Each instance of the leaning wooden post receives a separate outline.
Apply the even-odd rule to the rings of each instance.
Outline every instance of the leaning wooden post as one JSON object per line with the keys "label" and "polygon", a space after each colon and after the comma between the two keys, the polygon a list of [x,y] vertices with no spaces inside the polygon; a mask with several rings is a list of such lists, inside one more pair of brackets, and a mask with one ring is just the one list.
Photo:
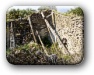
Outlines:
{"label": "leaning wooden post", "polygon": [[36,32],[37,34],[40,42],[44,51],[47,56],[48,56],[48,52],[46,50],[44,45],[38,32],[37,30]]}
{"label": "leaning wooden post", "polygon": [[[61,46],[61,50],[62,48],[61,52],[64,54],[70,54],[70,53],[64,46],[64,45],[57,34],[56,33],[54,29],[52,29],[52,28],[47,20],[48,19],[45,19],[44,20],[47,26],[53,34],[55,37],[56,35],[56,37],[58,41]],[[43,12],[41,12],[42,17],[44,18],[44,16]]]}
{"label": "leaning wooden post", "polygon": [[47,27],[49,34],[53,43],[54,43],[54,40],[52,36],[49,28]]}
{"label": "leaning wooden post", "polygon": [[[55,31],[56,33],[56,28],[55,19],[55,15],[53,9],[52,12],[52,23],[55,27]],[[55,43],[56,41],[56,35],[55,37]]]}
{"label": "leaning wooden post", "polygon": [[[51,34],[49,27],[46,25],[51,38],[51,39],[54,44],[54,40]],[[50,15],[46,16],[46,19],[47,18],[53,14],[51,13]],[[43,15],[42,14],[43,20],[45,16]]]}
{"label": "leaning wooden post", "polygon": [[13,22],[11,22],[10,31],[10,48],[11,50],[15,48],[15,42],[14,33],[13,26]]}
{"label": "leaning wooden post", "polygon": [[36,37],[35,37],[33,28],[30,16],[28,16],[29,23],[31,28],[32,34],[35,42],[37,42]]}
{"label": "leaning wooden post", "polygon": [[9,29],[10,31],[9,27],[9,23],[9,22],[5,24],[7,24],[6,27],[6,35],[7,33],[6,38],[7,36],[6,40],[7,38],[7,48],[11,47],[10,46],[10,33]]}
{"label": "leaning wooden post", "polygon": [[[48,26],[46,25],[50,36],[53,43],[53,45],[56,51],[57,51],[56,47],[54,43],[55,43],[55,40],[54,40],[51,32]],[[53,20],[53,10],[50,15],[51,17],[52,15],[52,22]],[[54,24],[53,21],[52,24]],[[46,18],[48,18],[47,16]],[[48,14],[48,16],[49,16],[49,15]],[[44,17],[44,16],[43,15],[43,17]]]}

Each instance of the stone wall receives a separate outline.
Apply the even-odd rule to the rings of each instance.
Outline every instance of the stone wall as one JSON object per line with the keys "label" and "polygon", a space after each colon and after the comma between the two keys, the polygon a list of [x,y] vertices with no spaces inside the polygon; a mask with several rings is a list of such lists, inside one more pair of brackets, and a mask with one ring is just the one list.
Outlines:
{"label": "stone wall", "polygon": [[[55,42],[58,42],[60,48],[61,46],[61,44],[66,45],[66,47],[69,52],[73,57],[73,60],[71,60],[72,64],[75,63],[77,63],[81,61],[83,57],[83,29],[84,31],[83,24],[84,26],[83,21],[83,17],[81,16],[79,16],[71,14],[69,16],[69,14],[65,16],[66,15],[60,14],[62,13],[54,12],[51,16],[47,18],[47,16],[51,14],[51,11],[48,11],[44,12],[45,17],[43,18],[41,14],[42,13],[35,13],[31,15],[31,19],[32,25],[34,32],[34,33],[37,38],[36,30],[38,31],[42,39],[43,38],[46,36],[48,36],[50,39],[51,42],[51,38],[50,38],[46,23],[45,22],[44,18],[46,18],[52,28],[53,32],[55,31],[56,35],[55,35],[50,31],[53,38]],[[15,41],[17,45],[22,44],[24,44],[31,41],[33,39],[31,35],[32,31],[31,33],[31,29],[27,19],[25,19],[27,20],[23,22],[22,19],[20,23],[20,21],[16,21],[14,26],[13,29],[15,33]],[[7,36],[7,45],[8,45],[10,40],[8,39],[11,37],[10,34],[10,25],[7,25],[7,31],[8,29]],[[56,36],[57,36],[58,34],[58,36],[60,39],[59,41]],[[66,51],[63,49],[62,49],[62,50]],[[65,38],[65,43],[64,41]]]}
{"label": "stone wall", "polygon": [[[80,55],[79,59],[77,55],[77,59],[76,56],[75,55],[75,60],[76,59],[82,60],[81,59],[83,58],[81,58],[83,55],[83,17],[81,16],[74,15],[72,14],[64,15],[60,13],[52,11],[55,12],[53,14],[53,15],[48,18],[47,19],[47,20],[51,26],[55,31],[62,41],[63,43],[63,39],[66,39],[67,40],[66,44],[67,42],[67,48],[71,55],[73,55],[77,54]],[[34,27],[35,26],[35,27],[33,28],[41,31],[39,31],[41,35],[41,36],[45,36],[45,32],[44,34],[45,31],[48,33],[46,35],[50,34],[47,32],[48,31],[47,28],[46,24],[43,19],[42,20],[41,14],[37,13],[37,16],[36,14],[34,15],[38,18],[36,18],[37,21],[35,21],[36,25],[36,26],[34,24],[34,23],[33,19],[35,19],[35,18],[33,18],[32,19],[33,25]],[[55,42],[58,42],[60,47],[62,43],[59,43],[58,39],[52,34],[53,39],[54,37]],[[46,16],[52,13],[51,12],[51,11],[47,11],[45,12],[44,13],[45,17]],[[42,25],[45,26],[43,27],[45,28],[41,29]],[[38,17],[39,14],[40,17]],[[43,29],[44,29],[44,31],[42,31]]]}
{"label": "stone wall", "polygon": [[[72,14],[72,15],[65,16],[59,13],[54,13],[55,17],[56,31],[56,32],[60,37],[62,41],[64,37],[65,39],[66,37],[67,43],[67,48],[69,52],[73,55],[77,54],[80,55],[80,56],[76,58],[76,55],[75,57],[75,61],[79,62],[78,61],[80,62],[82,60],[83,52],[83,24],[84,26],[83,21],[83,17],[75,15]],[[59,45],[60,47],[60,44]]]}

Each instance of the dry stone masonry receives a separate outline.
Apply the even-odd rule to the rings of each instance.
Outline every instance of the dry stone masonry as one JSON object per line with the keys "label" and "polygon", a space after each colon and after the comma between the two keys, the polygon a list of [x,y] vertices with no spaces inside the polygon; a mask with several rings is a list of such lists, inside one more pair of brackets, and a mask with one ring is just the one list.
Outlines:
{"label": "dry stone masonry", "polygon": [[[42,37],[40,38],[45,38],[43,37],[48,36],[50,39],[51,42],[51,38],[49,34],[48,27],[50,30],[51,35],[53,38],[54,42],[58,42],[59,46],[62,50],[62,52],[67,53],[64,51],[70,52],[68,53],[74,57],[72,61],[73,63],[77,63],[81,61],[83,56],[83,29],[84,31],[83,24],[83,16],[79,16],[71,14],[66,16],[67,15],[64,15],[55,11],[51,11],[52,10],[48,11],[45,11],[43,12],[44,16],[40,13],[42,12],[32,14],[30,17],[31,22],[34,32],[34,34],[37,40],[37,37],[36,30],[38,31],[40,36]],[[32,34],[28,20],[27,18],[23,23],[22,20],[16,21],[17,22],[11,21],[7,22],[7,30],[8,28],[11,30],[8,30],[7,35],[7,45],[10,44],[11,40],[8,38],[12,38],[11,37],[10,33],[14,34],[13,40],[14,40],[16,45],[19,44],[19,41],[22,43],[27,42],[28,40],[28,42],[32,40],[33,39],[29,37],[32,37],[31,33]],[[16,24],[12,26],[11,26],[11,22],[13,22]],[[19,39],[20,39],[22,40],[18,40]],[[20,28],[19,26],[20,24]],[[50,24],[50,28],[49,26]],[[11,31],[12,29],[12,33]],[[14,29],[14,33],[13,31]],[[12,28],[13,27],[15,28]],[[30,39],[27,39],[28,38]]]}
{"label": "dry stone masonry", "polygon": [[68,16],[64,16],[64,15],[58,13],[54,13],[55,15],[55,21],[56,27],[56,31],[62,40],[65,38],[67,41],[67,48],[68,50],[72,55],[76,54],[76,53],[80,55],[81,56],[77,57],[75,55],[75,59],[79,59],[77,60],[80,61],[82,60],[83,52],[83,17],[81,16],[73,15],[73,14]]}

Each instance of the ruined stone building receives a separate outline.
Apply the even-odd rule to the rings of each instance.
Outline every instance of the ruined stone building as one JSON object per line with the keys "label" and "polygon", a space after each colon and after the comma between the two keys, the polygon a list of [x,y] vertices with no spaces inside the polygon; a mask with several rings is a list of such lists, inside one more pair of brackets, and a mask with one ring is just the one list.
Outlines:
{"label": "ruined stone building", "polygon": [[[29,43],[31,40],[35,40],[34,39],[32,35],[33,34],[32,32],[32,28],[35,36],[35,38],[37,38],[37,34],[36,31],[38,31],[40,36],[42,37],[40,38],[45,38],[43,37],[48,36],[49,40],[52,42],[58,42],[59,46],[62,50],[62,51],[65,55],[68,51],[70,54],[79,53],[83,53],[83,18],[82,16],[72,15],[67,15],[69,16],[62,15],[62,14],[55,11],[44,11],[43,13],[41,12],[37,13],[33,13],[29,18],[29,21],[28,18],[24,19],[11,20],[7,22],[7,47],[13,48],[18,45],[21,44]],[[79,57],[79,61],[81,58],[82,57]]]}

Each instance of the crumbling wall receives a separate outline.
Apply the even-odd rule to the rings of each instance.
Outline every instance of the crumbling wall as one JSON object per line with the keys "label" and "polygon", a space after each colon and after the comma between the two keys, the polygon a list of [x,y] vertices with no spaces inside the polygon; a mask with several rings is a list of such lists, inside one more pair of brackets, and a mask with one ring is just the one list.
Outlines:
{"label": "crumbling wall", "polygon": [[78,54],[77,58],[75,55],[75,61],[77,61],[77,62],[82,60],[83,52],[83,17],[82,16],[72,15],[74,14],[66,16],[65,16],[61,14],[57,13],[53,13],[55,14],[55,20],[56,28],[56,32],[60,37],[63,42],[64,37],[67,41],[67,48],[69,52],[73,55]]}
{"label": "crumbling wall", "polygon": [[[66,44],[67,42],[67,47],[68,51],[72,54],[78,53],[79,54],[83,53],[83,18],[84,17],[75,15],[71,14],[73,15],[68,15],[66,16],[60,13],[56,12],[54,12],[53,15],[48,18],[46,18],[47,20],[51,26],[55,31],[60,38],[63,43],[63,39],[66,39],[67,40]],[[38,13],[37,16],[35,13],[34,17],[32,19],[33,24],[34,28],[35,29],[39,30],[40,34],[43,36],[45,36],[45,32],[47,32],[46,36],[47,35],[49,34],[47,28],[46,24],[45,24],[44,20],[41,15],[41,14]],[[46,12],[48,11],[44,12],[45,17],[47,17],[50,13],[51,15],[51,11]],[[52,33],[52,35],[53,37],[56,42],[58,42],[58,41],[55,36],[54,37]],[[37,24],[35,26],[34,23],[33,19],[34,19],[38,20],[34,22]],[[60,46],[62,43],[59,43]],[[36,15],[36,18],[34,18],[35,17]]]}
{"label": "crumbling wall", "polygon": [[[25,19],[26,20],[22,20],[8,21],[6,24],[6,31],[7,37],[6,35],[7,44],[7,48],[11,48],[12,50],[12,47],[15,48],[15,46],[23,45],[24,44],[29,43],[32,39],[30,25],[29,26],[28,21]],[[11,24],[12,22],[12,26]],[[14,44],[14,45],[13,46],[13,44]]]}
{"label": "crumbling wall", "polygon": [[[48,23],[45,23],[45,19],[49,22],[50,26],[51,27],[50,32],[55,42],[58,42],[59,46],[63,47],[61,45],[61,44],[66,45],[67,50],[68,50],[71,55],[73,60],[71,60],[72,64],[75,63],[73,64],[80,62],[82,60],[83,56],[83,18],[82,16],[72,15],[74,14],[70,15],[66,15],[68,16],[63,15],[60,13],[54,12],[51,16],[47,17],[47,16],[51,14],[52,11],[45,11],[47,12],[43,12],[45,16],[44,19],[41,14],[42,13],[33,13],[30,18],[31,18],[32,25],[34,32],[34,33],[37,38],[36,30],[38,31],[40,36],[42,37],[40,38],[44,38],[45,36],[49,36],[50,38],[48,30],[46,24]],[[28,19],[27,19],[23,21],[20,19],[18,22],[17,20],[13,26],[14,35],[15,37],[15,41],[16,45],[18,45],[23,44],[23,45],[31,41],[32,39],[33,41],[31,29],[29,24]],[[6,23],[8,24],[7,27],[7,48],[9,45],[10,39],[8,38],[12,37],[10,35],[11,30],[10,32],[11,29],[10,24]],[[57,34],[52,34],[55,33]],[[63,53],[62,56],[64,55]],[[53,33],[52,31],[53,29]]]}
{"label": "crumbling wall", "polygon": [[[51,43],[52,41],[49,34],[47,26],[44,20],[46,20],[42,17],[41,12],[38,13],[33,13],[31,16],[32,28],[33,26],[34,33],[36,37],[38,39],[38,37],[36,31],[38,31],[40,36],[41,36],[42,39],[49,37],[48,38]],[[51,14],[51,11],[45,11],[42,13],[46,16],[45,17],[52,27],[52,16],[46,17]],[[37,41],[38,41],[38,40],[37,40]]]}
{"label": "crumbling wall", "polygon": [[36,31],[37,30],[42,38],[48,35],[47,28],[43,18],[42,17],[40,13],[35,13],[31,15],[31,18],[32,26],[34,30],[35,35],[37,36]]}

